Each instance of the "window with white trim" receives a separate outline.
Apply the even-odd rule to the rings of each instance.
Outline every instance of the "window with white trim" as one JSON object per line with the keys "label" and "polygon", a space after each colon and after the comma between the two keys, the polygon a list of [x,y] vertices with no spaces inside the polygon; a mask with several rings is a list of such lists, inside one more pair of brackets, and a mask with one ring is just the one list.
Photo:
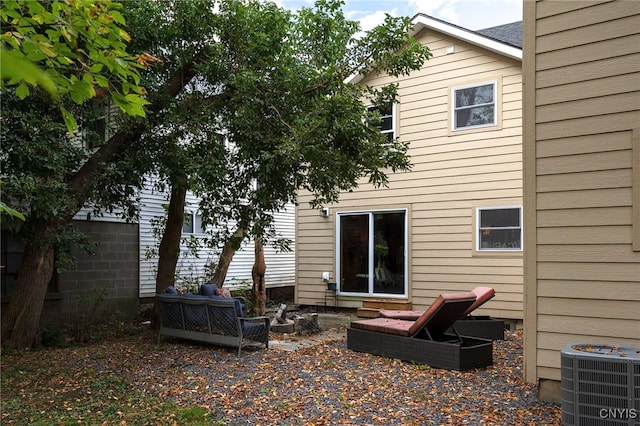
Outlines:
{"label": "window with white trim", "polygon": [[182,231],[183,234],[202,234],[206,233],[205,227],[202,223],[202,215],[198,214],[190,213],[185,213],[185,218],[183,222]]}
{"label": "window with white trim", "polygon": [[493,126],[497,125],[497,110],[496,106],[497,92],[497,81],[492,81],[478,84],[456,87],[452,88],[451,99],[452,97],[452,130],[462,130]]}
{"label": "window with white trim", "polygon": [[378,110],[380,114],[381,122],[378,126],[381,132],[387,136],[387,140],[392,141],[395,139],[394,116],[394,108],[391,106],[387,108],[383,109],[379,109],[373,106],[369,106],[367,110],[372,111]]}
{"label": "window with white trim", "polygon": [[489,208],[477,208],[477,251],[521,251],[523,242],[522,221],[522,207],[491,207]]}

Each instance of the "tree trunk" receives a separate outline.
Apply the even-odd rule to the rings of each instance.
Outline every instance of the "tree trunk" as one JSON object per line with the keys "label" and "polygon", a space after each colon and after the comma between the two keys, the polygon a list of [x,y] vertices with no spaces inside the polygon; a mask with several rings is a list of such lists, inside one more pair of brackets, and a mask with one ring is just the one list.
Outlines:
{"label": "tree trunk", "polygon": [[32,242],[28,242],[25,247],[14,293],[11,297],[11,302],[3,312],[2,318],[1,335],[2,341],[5,346],[21,350],[27,350],[31,348],[40,346],[39,332],[40,318],[48,285],[54,270],[54,251],[50,243],[45,243],[38,245]]}
{"label": "tree trunk", "polygon": [[225,242],[223,249],[218,261],[214,275],[211,281],[221,287],[223,286],[227,275],[230,263],[232,260],[234,255],[240,246],[247,233],[246,229],[238,228],[230,239]]}
{"label": "tree trunk", "polygon": [[[184,217],[184,210],[186,199],[186,188],[173,187],[171,191],[166,224],[159,247],[159,253],[156,283],[156,293],[163,293],[167,287],[175,285],[175,277],[176,267],[180,251],[180,242]],[[158,304],[154,302],[154,306],[152,314],[150,328],[157,331],[160,327],[160,313]]]}
{"label": "tree trunk", "polygon": [[264,257],[264,253],[262,239],[258,237],[254,240],[255,248],[254,252],[255,254],[254,264],[252,270],[253,285],[252,288],[253,310],[256,315],[264,315],[266,312],[266,290],[265,279],[266,265]]}
{"label": "tree trunk", "polygon": [[166,226],[159,247],[159,254],[156,284],[156,293],[162,293],[169,286],[175,285],[175,275],[176,267],[180,251],[180,241],[182,233],[186,195],[187,191],[185,187],[173,187],[171,191]]}

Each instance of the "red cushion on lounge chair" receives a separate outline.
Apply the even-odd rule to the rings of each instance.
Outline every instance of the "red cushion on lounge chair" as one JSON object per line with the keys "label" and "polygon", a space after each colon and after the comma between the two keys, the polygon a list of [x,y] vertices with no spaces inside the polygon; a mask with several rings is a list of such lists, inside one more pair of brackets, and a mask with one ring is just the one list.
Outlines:
{"label": "red cushion on lounge chair", "polygon": [[402,336],[415,336],[425,327],[429,334],[433,336],[442,335],[454,322],[460,318],[467,309],[476,299],[475,294],[470,292],[459,292],[461,293],[441,294],[426,311],[422,312],[416,321],[409,321],[397,319],[379,317],[367,320],[354,321],[350,324],[353,328],[357,328],[389,334],[394,334]]}
{"label": "red cushion on lounge chair", "polygon": [[395,319],[383,318],[372,318],[374,319],[360,320],[351,322],[351,327],[354,328],[372,331],[403,336],[409,336],[409,328],[415,323],[412,321],[407,321]]}
{"label": "red cushion on lounge chair", "polygon": [[410,310],[379,310],[379,317],[385,318],[402,319],[400,320],[415,321],[420,317],[424,311]]}
{"label": "red cushion on lounge chair", "polygon": [[483,304],[495,296],[495,291],[493,288],[480,286],[473,289],[472,291],[476,296],[476,300],[466,311],[463,316],[469,314]]}
{"label": "red cushion on lounge chair", "polygon": [[[476,296],[476,300],[466,311],[462,316],[466,316],[495,296],[495,291],[493,288],[480,286],[473,289],[472,291]],[[410,310],[412,311],[396,310],[379,310],[379,316],[385,318],[401,319],[404,320],[413,321],[417,320],[424,311]]]}
{"label": "red cushion on lounge chair", "polygon": [[413,336],[426,327],[430,334],[434,334],[438,335],[442,334],[457,320],[463,316],[463,314],[476,299],[475,294],[470,292],[459,292],[461,293],[441,294],[431,305],[413,324],[409,330],[409,335]]}

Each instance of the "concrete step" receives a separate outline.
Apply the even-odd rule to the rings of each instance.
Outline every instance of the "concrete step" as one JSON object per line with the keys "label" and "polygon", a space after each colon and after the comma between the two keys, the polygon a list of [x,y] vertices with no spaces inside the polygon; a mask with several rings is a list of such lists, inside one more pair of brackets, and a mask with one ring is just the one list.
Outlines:
{"label": "concrete step", "polygon": [[364,299],[362,308],[370,308],[379,310],[383,309],[396,310],[412,310],[412,302],[408,300],[404,299]]}
{"label": "concrete step", "polygon": [[379,315],[379,310],[374,308],[366,308],[362,307],[364,308],[358,308],[356,314],[358,317],[363,318],[377,318]]}

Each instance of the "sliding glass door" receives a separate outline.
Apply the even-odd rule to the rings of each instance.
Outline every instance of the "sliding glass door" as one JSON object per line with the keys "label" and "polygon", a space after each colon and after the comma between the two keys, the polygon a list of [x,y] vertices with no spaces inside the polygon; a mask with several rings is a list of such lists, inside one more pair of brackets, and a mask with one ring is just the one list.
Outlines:
{"label": "sliding glass door", "polygon": [[406,232],[406,211],[386,211],[339,213],[338,230],[338,255],[340,292],[370,295],[406,295],[406,273],[407,269],[406,250],[407,243]]}

